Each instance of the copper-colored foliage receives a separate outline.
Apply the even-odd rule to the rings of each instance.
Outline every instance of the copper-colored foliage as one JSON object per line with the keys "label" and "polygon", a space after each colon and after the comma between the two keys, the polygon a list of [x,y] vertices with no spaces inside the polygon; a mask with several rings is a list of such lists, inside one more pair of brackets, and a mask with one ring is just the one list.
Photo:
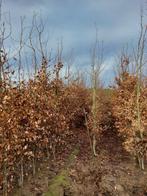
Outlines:
{"label": "copper-colored foliage", "polygon": [[[61,80],[57,78],[50,80],[44,69],[42,68],[34,79],[30,80],[26,84],[23,82],[17,86],[3,84],[3,87],[0,96],[0,172],[0,187],[3,187],[3,180],[4,176],[2,172],[6,169],[5,174],[7,181],[8,191],[13,187],[13,182],[16,181],[20,173],[20,168],[23,160],[26,168],[33,158],[40,159],[44,156],[47,151],[51,152],[53,147],[59,148],[61,146],[66,145],[66,136],[70,134],[72,126],[76,126],[83,117],[84,119],[84,109],[88,111],[88,91],[81,85],[73,83],[67,86]],[[27,168],[24,174],[27,173]]]}
{"label": "copper-colored foliage", "polygon": [[[115,90],[115,97],[113,101],[113,112],[116,119],[116,126],[120,134],[124,139],[124,146],[127,151],[136,156],[141,155],[141,156],[145,156],[147,146],[147,142],[145,142],[147,135],[147,87],[144,81],[143,80],[140,84],[140,92],[138,105],[139,105],[140,120],[140,124],[139,124],[138,120],[137,107],[137,77],[134,75],[129,74],[128,72],[124,72],[121,78],[116,78],[117,83],[117,87]],[[140,133],[142,133],[144,139],[140,138]],[[138,123],[140,126],[139,128]]]}

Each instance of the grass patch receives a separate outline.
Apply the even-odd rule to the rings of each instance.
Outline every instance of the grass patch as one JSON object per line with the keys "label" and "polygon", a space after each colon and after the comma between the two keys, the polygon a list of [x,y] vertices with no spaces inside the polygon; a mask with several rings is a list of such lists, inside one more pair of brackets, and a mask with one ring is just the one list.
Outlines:
{"label": "grass patch", "polygon": [[76,148],[69,156],[66,163],[65,164],[65,169],[62,170],[58,175],[54,177],[50,183],[48,190],[49,191],[42,196],[63,196],[64,194],[64,189],[69,187],[70,185],[69,179],[68,176],[68,167],[73,163],[75,159],[77,154],[79,153],[79,149]]}
{"label": "grass patch", "polygon": [[65,170],[61,171],[57,176],[54,177],[49,186],[49,191],[42,196],[62,196],[64,192],[64,188],[66,188],[70,185],[68,177],[68,172]]}

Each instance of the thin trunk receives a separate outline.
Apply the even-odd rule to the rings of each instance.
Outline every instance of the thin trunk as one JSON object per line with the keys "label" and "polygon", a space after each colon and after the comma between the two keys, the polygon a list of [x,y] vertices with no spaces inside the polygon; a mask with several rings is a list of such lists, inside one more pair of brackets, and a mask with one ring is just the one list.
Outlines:
{"label": "thin trunk", "polygon": [[8,187],[7,174],[8,176],[7,171],[7,161],[5,161],[7,158],[7,153],[4,149],[4,163],[3,174],[4,178],[3,183],[3,196],[7,196],[8,194]]}
{"label": "thin trunk", "polygon": [[96,138],[94,133],[93,138],[93,152],[94,156],[97,156],[96,149]]}
{"label": "thin trunk", "polygon": [[93,70],[93,90],[92,101],[93,99],[92,108],[93,123],[93,145],[92,143],[93,148],[93,152],[94,156],[97,156],[96,149],[96,140],[95,133],[97,130],[97,117],[96,112],[97,114],[96,108],[97,110],[96,106],[97,102],[96,104],[96,97],[97,91],[96,93],[97,89],[97,75],[95,70]]}
{"label": "thin trunk", "polygon": [[21,188],[23,187],[24,181],[24,168],[23,161],[24,163],[23,159],[23,155],[21,158],[20,167],[20,172],[21,170],[20,174],[20,178]]}
{"label": "thin trunk", "polygon": [[87,118],[85,108],[84,110],[85,118],[86,128],[88,133],[88,137],[91,150],[93,151],[93,147],[91,138],[90,133],[90,131],[88,125],[88,119]]}
{"label": "thin trunk", "polygon": [[34,153],[33,162],[33,176],[35,176],[36,172],[36,160],[35,155]]}

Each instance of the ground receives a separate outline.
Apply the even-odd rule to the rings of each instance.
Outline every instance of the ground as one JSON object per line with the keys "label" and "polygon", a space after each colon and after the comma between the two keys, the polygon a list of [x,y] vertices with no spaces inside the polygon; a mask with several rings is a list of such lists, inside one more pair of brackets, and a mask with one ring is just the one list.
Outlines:
{"label": "ground", "polygon": [[21,195],[24,196],[112,196],[143,196],[147,195],[147,163],[146,165],[146,169],[143,171],[139,169],[137,165],[133,159],[128,153],[124,151],[122,146],[122,142],[115,132],[104,133],[101,138],[100,142],[98,142],[97,149],[98,155],[97,157],[93,157],[89,146],[89,142],[87,134],[85,129],[81,128],[74,131],[75,134],[69,139],[69,143],[68,148],[61,151],[57,153],[56,160],[44,160],[40,165],[40,167],[35,177],[30,177],[25,183],[23,188],[15,190],[12,195],[17,196]]}

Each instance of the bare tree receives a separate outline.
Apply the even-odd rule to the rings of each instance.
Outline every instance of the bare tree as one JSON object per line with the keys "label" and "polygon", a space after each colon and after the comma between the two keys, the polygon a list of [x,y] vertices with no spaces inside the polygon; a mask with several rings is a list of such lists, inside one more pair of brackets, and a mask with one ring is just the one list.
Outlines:
{"label": "bare tree", "polygon": [[[3,18],[2,7],[2,0],[0,0],[0,83],[2,82],[2,78],[6,77],[5,76],[4,71],[4,65],[6,64],[7,60],[7,53],[5,49],[5,41],[8,40],[9,36],[10,38],[11,32],[11,22],[9,13],[8,16],[5,20],[6,20],[5,22]],[[1,91],[1,86],[0,89]]]}
{"label": "bare tree", "polygon": [[[147,26],[143,24],[143,10],[141,10],[140,21],[140,33],[137,46],[137,49],[134,53],[135,64],[137,80],[136,89],[136,104],[137,122],[137,130],[135,131],[139,132],[140,136],[140,140],[143,140],[144,138],[144,130],[142,126],[141,117],[141,105],[140,101],[141,91],[142,84],[143,68],[146,63],[145,56],[145,46],[146,42]],[[144,157],[142,156],[138,156],[138,160],[140,168],[143,169],[144,169]]]}
{"label": "bare tree", "polygon": [[[90,142],[92,147],[92,149],[94,156],[97,156],[96,149],[96,145],[97,139],[96,141],[96,136],[100,130],[99,129],[99,125],[98,127],[99,122],[97,121],[99,121],[97,117],[98,117],[100,113],[99,108],[99,104],[98,99],[97,99],[99,95],[100,83],[100,75],[102,70],[103,62],[103,40],[102,42],[98,41],[97,28],[96,30],[96,38],[92,51],[92,59],[91,72],[90,77],[91,75],[91,82],[92,96],[92,100],[91,117],[92,119],[91,136],[90,136],[92,141]],[[89,128],[88,129],[89,131]]]}

